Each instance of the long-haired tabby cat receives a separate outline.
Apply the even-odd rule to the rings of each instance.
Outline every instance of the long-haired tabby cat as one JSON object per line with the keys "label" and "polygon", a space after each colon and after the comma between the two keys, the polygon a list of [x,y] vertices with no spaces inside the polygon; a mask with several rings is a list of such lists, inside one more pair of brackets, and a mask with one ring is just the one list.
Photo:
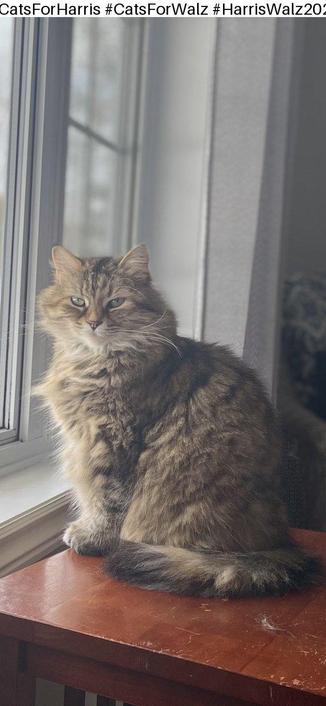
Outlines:
{"label": "long-haired tabby cat", "polygon": [[54,283],[42,292],[39,299],[42,325],[54,340],[53,361],[39,390],[50,409],[63,438],[63,464],[74,488],[80,516],[65,531],[64,541],[78,553],[106,555],[106,569],[113,576],[145,588],[206,596],[236,596],[250,594],[278,593],[300,587],[312,578],[318,563],[296,548],[289,539],[286,513],[279,495],[280,434],[272,407],[255,375],[225,347],[197,342],[177,335],[175,316],[152,284],[146,248],[142,244],[120,258],[99,258],[79,259],[59,245],[53,249]]}

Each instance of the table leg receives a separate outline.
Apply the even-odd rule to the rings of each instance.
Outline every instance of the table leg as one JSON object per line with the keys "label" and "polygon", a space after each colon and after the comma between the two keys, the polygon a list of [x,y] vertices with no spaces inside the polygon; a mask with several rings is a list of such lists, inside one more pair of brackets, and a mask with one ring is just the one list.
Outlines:
{"label": "table leg", "polygon": [[0,706],[34,706],[35,700],[35,677],[28,673],[27,660],[27,645],[12,638],[0,637],[0,662],[1,666],[0,673]]}
{"label": "table leg", "polygon": [[64,696],[64,706],[85,706],[85,692],[65,685]]}

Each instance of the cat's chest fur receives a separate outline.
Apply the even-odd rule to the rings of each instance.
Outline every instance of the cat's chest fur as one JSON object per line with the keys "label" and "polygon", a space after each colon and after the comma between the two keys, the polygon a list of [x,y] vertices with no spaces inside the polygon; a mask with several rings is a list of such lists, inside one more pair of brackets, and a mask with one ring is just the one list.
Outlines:
{"label": "cat's chest fur", "polygon": [[128,444],[133,444],[136,433],[136,417],[130,396],[126,396],[124,388],[115,371],[111,372],[106,367],[75,364],[69,362],[62,361],[53,365],[45,383],[46,393],[54,419],[67,441],[75,440],[80,443],[85,442],[89,449],[101,440],[113,450],[120,447],[127,448]]}

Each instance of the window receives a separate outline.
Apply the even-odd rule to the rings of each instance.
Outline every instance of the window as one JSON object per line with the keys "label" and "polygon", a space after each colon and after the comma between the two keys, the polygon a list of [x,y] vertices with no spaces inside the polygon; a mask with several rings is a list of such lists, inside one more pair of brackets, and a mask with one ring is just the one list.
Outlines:
{"label": "window", "polygon": [[97,19],[69,20],[2,20],[0,31],[0,58],[2,67],[0,81],[0,306],[0,474],[42,460],[49,452],[51,439],[37,401],[31,394],[33,385],[42,375],[48,360],[47,342],[36,326],[36,299],[38,291],[49,283],[49,258],[51,246],[62,241],[78,254],[122,252],[129,241],[133,206],[139,86],[141,76],[142,24],[124,19],[104,22]]}
{"label": "window", "polygon": [[13,41],[13,35],[14,21],[11,19],[4,19],[0,26],[0,60],[2,68],[0,76],[0,235],[1,251],[2,253],[5,215],[5,208],[7,185],[6,181],[8,154],[9,136],[9,126],[11,91],[12,69]]}
{"label": "window", "polygon": [[130,223],[132,202],[131,195],[132,188],[134,153],[137,126],[136,101],[140,73],[139,68],[140,27],[138,22],[115,19],[105,22],[100,19],[76,19],[74,23],[73,30],[70,97],[64,230],[64,243],[76,253],[99,255],[123,251],[126,246],[130,232]]}
{"label": "window", "polygon": [[1,25],[1,56],[3,69],[1,79],[1,183],[1,312],[0,319],[1,331],[0,364],[0,444],[16,439],[18,434],[22,376],[23,329],[26,300],[27,254],[28,248],[27,217],[30,195],[29,188],[30,166],[30,141],[25,137],[30,130],[30,123],[32,104],[31,91],[34,79],[33,51],[35,44],[31,41],[32,52],[27,55],[27,48],[33,33],[33,26],[28,30],[25,24],[7,20]]}
{"label": "window", "polygon": [[[0,58],[2,69],[0,77],[0,235],[1,277],[0,303],[1,309],[1,351],[0,355],[1,363],[0,394],[0,428],[3,436],[3,429],[9,431],[15,422],[10,413],[10,389],[11,385],[10,372],[6,377],[5,372],[7,366],[10,343],[10,330],[9,326],[10,310],[10,299],[9,295],[10,287],[6,270],[6,263],[12,261],[12,244],[10,215],[6,206],[9,195],[12,188],[8,183],[9,172],[8,163],[10,158],[9,149],[9,136],[11,92],[13,65],[14,21],[6,18],[0,27]],[[6,217],[8,217],[8,221],[6,225]]]}

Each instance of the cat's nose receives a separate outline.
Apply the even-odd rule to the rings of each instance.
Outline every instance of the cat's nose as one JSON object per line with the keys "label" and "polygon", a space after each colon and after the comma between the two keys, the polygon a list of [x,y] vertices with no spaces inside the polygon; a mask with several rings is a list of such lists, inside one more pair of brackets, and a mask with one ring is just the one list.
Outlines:
{"label": "cat's nose", "polygon": [[87,322],[93,331],[94,330],[101,324],[101,321],[99,320],[87,320]]}

